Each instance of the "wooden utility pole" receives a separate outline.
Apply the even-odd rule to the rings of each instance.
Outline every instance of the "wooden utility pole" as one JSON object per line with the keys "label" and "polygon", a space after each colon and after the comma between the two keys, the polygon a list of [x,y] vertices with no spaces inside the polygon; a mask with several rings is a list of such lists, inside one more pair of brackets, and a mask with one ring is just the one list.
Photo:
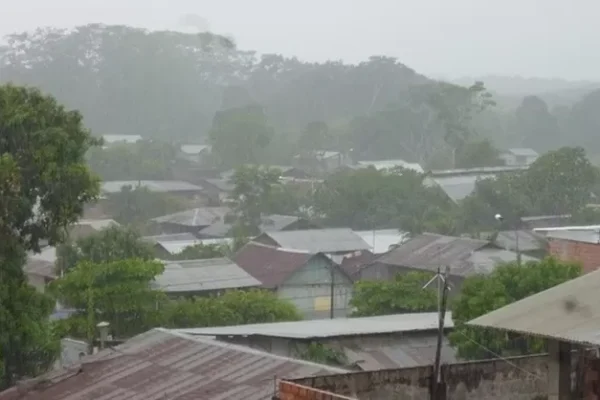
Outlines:
{"label": "wooden utility pole", "polygon": [[443,400],[443,395],[441,377],[441,353],[443,344],[444,332],[444,327],[447,303],[448,285],[447,281],[449,273],[449,268],[447,265],[443,275],[440,274],[440,270],[438,267],[438,273],[436,276],[438,280],[438,333],[436,351],[434,366],[434,381],[432,386],[433,390],[433,394],[432,399],[437,400]]}

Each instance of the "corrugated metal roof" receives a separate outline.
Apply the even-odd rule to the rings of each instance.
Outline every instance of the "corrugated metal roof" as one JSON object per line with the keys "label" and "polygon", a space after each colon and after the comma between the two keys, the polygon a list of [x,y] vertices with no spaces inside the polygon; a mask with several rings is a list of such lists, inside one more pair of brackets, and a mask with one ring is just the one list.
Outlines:
{"label": "corrugated metal roof", "polygon": [[219,190],[225,192],[230,192],[234,190],[235,185],[229,182],[228,179],[209,178],[205,178],[204,181],[213,186]]}
{"label": "corrugated metal roof", "polygon": [[232,243],[234,239],[230,238],[214,238],[212,239],[199,239],[176,241],[172,240],[164,241],[156,240],[156,244],[161,247],[166,251],[174,255],[180,253],[188,247],[199,245],[211,246],[214,245],[228,245]]}
{"label": "corrugated metal roof", "polygon": [[102,230],[109,227],[114,226],[119,226],[120,224],[114,220],[112,219],[100,219],[96,220],[92,219],[80,219],[73,225],[87,225],[91,227],[95,230]]}
{"label": "corrugated metal roof", "polygon": [[366,167],[373,166],[377,170],[393,169],[394,168],[401,167],[407,169],[413,170],[420,173],[424,173],[424,170],[420,164],[416,163],[410,163],[400,159],[395,160],[390,160],[368,161],[359,161],[357,165]]}
{"label": "corrugated metal roof", "polygon": [[252,242],[249,242],[238,251],[233,258],[237,265],[238,265],[255,278],[262,282],[264,287],[271,288],[278,286],[282,283],[292,274],[307,263],[315,255],[305,252],[299,252],[287,250]]}
{"label": "corrugated metal roof", "polygon": [[188,260],[173,262],[165,262],[165,269],[163,273],[155,278],[154,286],[168,293],[185,292],[196,292],[240,288],[256,287],[261,286],[261,282],[250,275],[244,270],[230,260],[223,258],[214,258],[216,259]]}
{"label": "corrugated metal roof", "polygon": [[[494,241],[495,245],[504,249],[517,251],[517,241],[518,243],[518,249],[521,251],[533,251],[545,249],[547,242],[544,235],[535,232],[530,230],[521,230],[517,231],[511,230],[509,231],[499,231]],[[518,239],[517,237],[517,233],[518,231]]]}
{"label": "corrugated metal roof", "polygon": [[[422,366],[431,365],[434,363],[437,344],[437,333],[426,334],[422,332],[417,334],[408,334],[400,338],[394,338],[393,342],[373,345],[358,344],[354,346],[345,346],[342,348],[350,363],[354,363],[363,370],[370,371],[385,369],[412,368]],[[457,362],[456,351],[450,344],[447,338],[444,337],[442,342],[441,363],[453,363]]]}
{"label": "corrugated metal roof", "polygon": [[131,135],[109,134],[104,134],[106,135],[102,135],[102,137],[105,143],[110,144],[122,142],[130,144],[132,144],[142,140],[143,139],[141,135]]}
{"label": "corrugated metal roof", "polygon": [[548,231],[546,235],[549,239],[555,239],[564,240],[587,243],[596,244],[600,244],[600,232],[592,230],[584,231],[586,230],[558,230],[556,231]]}
{"label": "corrugated metal roof", "polygon": [[467,324],[511,331],[597,346],[600,345],[600,284],[600,271],[595,271],[508,305],[473,320]]}
{"label": "corrugated metal roof", "polygon": [[[284,229],[288,226],[298,221],[300,217],[284,215],[274,214],[262,217],[262,223],[259,227],[260,232],[277,231]],[[214,223],[200,230],[199,235],[207,237],[224,237],[228,235],[231,229],[232,225],[222,220]]]}
{"label": "corrugated metal roof", "polygon": [[182,152],[189,155],[196,155],[206,150],[210,151],[212,146],[208,145],[189,144],[185,144],[180,147],[181,152]]}
{"label": "corrugated metal roof", "polygon": [[[487,247],[490,242],[468,238],[447,236],[426,233],[417,236],[396,248],[376,259],[371,267],[376,268],[378,264],[382,264],[417,269],[434,272],[439,268],[450,267],[450,274],[457,276],[467,276],[480,273],[490,273],[497,264],[516,260],[516,253],[506,250]],[[522,255],[521,260],[534,262],[535,258]]]}
{"label": "corrugated metal roof", "polygon": [[151,236],[145,236],[141,238],[144,240],[153,243],[175,241],[193,241],[197,240],[196,236],[188,232],[183,233],[166,234]]}
{"label": "corrugated metal roof", "polygon": [[154,218],[150,221],[157,223],[167,223],[181,225],[191,227],[205,227],[222,220],[231,210],[229,207],[200,207],[166,215]]}
{"label": "corrugated metal roof", "polygon": [[547,227],[541,227],[532,229],[536,232],[540,232],[544,233],[545,232],[568,231],[600,231],[600,225],[586,225],[582,226],[569,226]]}
{"label": "corrugated metal roof", "polygon": [[370,246],[358,235],[350,229],[344,228],[338,229],[320,229],[268,232],[262,233],[275,241],[280,247],[306,251],[313,253],[330,253],[360,250],[370,250]]}
{"label": "corrugated metal roof", "polygon": [[[344,336],[354,336],[404,332],[412,332],[434,330],[438,328],[438,313],[412,313],[381,316],[354,318],[342,318],[319,320],[311,320],[243,325],[218,327],[187,329],[181,329],[182,332],[195,335],[220,336],[245,336],[256,335],[299,339],[328,338]],[[448,329],[453,327],[452,315],[450,311],[446,316],[445,325]]]}
{"label": "corrugated metal roof", "polygon": [[355,231],[355,233],[361,237],[366,243],[370,245],[371,251],[375,254],[382,254],[387,252],[394,247],[404,242],[409,238],[409,234],[396,229],[385,229],[381,230],[375,230]]}
{"label": "corrugated metal roof", "polygon": [[101,183],[101,191],[104,193],[117,193],[127,186],[131,186],[132,188],[143,187],[147,188],[150,192],[160,192],[164,193],[168,192],[193,191],[201,191],[202,187],[187,182],[166,180],[162,181],[140,180],[133,180],[129,181],[106,181]]}
{"label": "corrugated metal roof", "polygon": [[[275,378],[294,378],[348,372],[338,368],[273,355],[244,347],[186,335],[162,329],[153,329],[128,341],[114,349],[109,349],[85,358],[81,371],[78,366],[43,375],[29,393],[19,398],[23,400],[154,400],[160,399],[179,400],[270,400],[274,394]],[[13,399],[19,389],[15,388],[0,393],[0,400]]]}
{"label": "corrugated metal roof", "polygon": [[516,156],[536,157],[539,156],[538,152],[530,148],[512,148],[508,149],[508,152]]}
{"label": "corrugated metal roof", "polygon": [[424,184],[429,185],[427,186],[437,185],[444,191],[449,198],[455,202],[462,200],[470,195],[475,190],[476,182],[484,179],[495,178],[495,174],[482,174],[480,175],[450,176],[446,177],[429,177],[425,179]]}

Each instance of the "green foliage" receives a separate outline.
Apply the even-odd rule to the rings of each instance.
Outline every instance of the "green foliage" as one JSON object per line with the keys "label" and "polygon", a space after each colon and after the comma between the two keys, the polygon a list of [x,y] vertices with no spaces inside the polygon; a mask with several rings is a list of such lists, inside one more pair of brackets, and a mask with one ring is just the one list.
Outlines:
{"label": "green foliage", "polygon": [[173,145],[154,141],[144,140],[133,144],[117,144],[105,148],[97,147],[91,150],[87,156],[91,170],[100,176],[104,181],[117,180],[165,180],[174,179],[172,170],[177,156],[177,150]]}
{"label": "green foliage", "polygon": [[172,256],[171,259],[176,260],[186,260],[207,259],[225,257],[231,254],[229,246],[225,245],[210,245],[198,244],[193,246],[189,246],[183,249],[183,251]]}
{"label": "green foliage", "polygon": [[264,150],[272,139],[274,133],[273,128],[269,125],[268,118],[261,107],[256,105],[251,105],[243,107],[217,112],[213,120],[213,124],[209,134],[214,154],[218,157],[220,165],[227,167],[235,167],[247,164],[256,164],[264,154]]}
{"label": "green foliage", "polygon": [[294,321],[302,319],[300,314],[294,305],[288,301],[277,298],[276,294],[262,290],[251,290],[247,291],[235,290],[216,297],[198,297],[191,299],[180,299],[169,302],[164,311],[164,318],[166,326],[173,328],[203,327],[288,321]]}
{"label": "green foliage", "polygon": [[581,266],[574,263],[560,262],[552,258],[547,258],[539,262],[530,262],[520,265],[515,262],[498,266],[490,275],[480,275],[467,278],[463,283],[459,296],[454,299],[452,308],[455,329],[450,336],[451,344],[457,348],[460,357],[469,358],[493,358],[497,355],[504,356],[524,354],[543,351],[544,345],[543,341],[517,334],[503,332],[496,330],[469,327],[465,325],[468,321],[506,305],[557,285],[581,275]]}
{"label": "green foliage", "polygon": [[304,351],[298,352],[297,357],[309,361],[322,364],[337,366],[344,366],[348,364],[348,358],[344,352],[318,342],[311,342]]}
{"label": "green foliage", "polygon": [[51,300],[35,291],[27,285],[23,271],[26,251],[40,251],[39,242],[45,240],[54,245],[62,240],[67,226],[76,221],[81,214],[85,203],[94,199],[98,192],[98,182],[89,172],[83,156],[95,142],[83,126],[81,115],[75,111],[68,111],[53,98],[44,95],[36,89],[6,85],[0,87],[0,231],[0,357],[3,364],[0,390],[12,385],[15,381],[25,376],[40,373],[50,366],[57,353],[59,345],[47,321],[54,305]]}
{"label": "green foliage", "polygon": [[399,228],[412,232],[420,232],[436,226],[448,233],[454,229],[443,221],[445,214],[450,212],[453,206],[437,187],[433,188],[423,186],[424,176],[411,170],[377,171],[373,167],[354,171],[343,171],[330,176],[323,184],[319,185],[314,196],[314,210],[317,215],[323,216],[327,225],[349,227],[354,229]]}
{"label": "green foliage", "polygon": [[[126,259],[114,261],[97,263],[82,261],[61,278],[52,282],[50,290],[58,299],[61,303],[79,310],[81,314],[70,317],[83,322],[81,315],[87,316],[87,329],[93,331],[97,322],[106,321],[111,324],[110,328],[114,336],[118,338],[129,337],[156,326],[160,323],[160,315],[158,311],[158,305],[164,302],[166,298],[163,292],[152,289],[151,284],[155,277],[163,272],[164,268],[163,264],[153,261],[137,259]],[[79,333],[83,329],[74,325],[74,333]]]}
{"label": "green foliage", "polygon": [[74,243],[65,243],[57,248],[57,266],[60,271],[67,272],[73,268],[77,264],[82,261],[88,261],[94,263],[103,263],[134,258],[144,260],[150,260],[154,258],[154,252],[151,245],[141,240],[141,238],[138,232],[130,228],[118,226],[111,226],[92,235],[79,239]]}
{"label": "green foliage", "polygon": [[120,192],[109,195],[106,207],[107,211],[117,222],[142,228],[149,219],[185,210],[189,205],[184,201],[166,193],[151,192],[148,188],[140,186],[133,188],[126,185]]}
{"label": "green foliage", "polygon": [[436,310],[438,298],[436,290],[433,284],[426,288],[422,288],[434,275],[430,273],[420,272],[410,272],[406,274],[398,274],[392,281],[362,281],[355,283],[354,292],[351,303],[355,310],[352,315],[356,317],[418,312],[427,312]]}
{"label": "green foliage", "polygon": [[279,184],[280,170],[257,166],[243,166],[236,169],[230,181],[234,186],[231,196],[235,200],[234,211],[236,218],[236,223],[233,229],[235,236],[249,237],[259,233],[259,226],[261,225],[263,216],[269,213],[269,208],[274,190]]}
{"label": "green foliage", "polygon": [[488,167],[499,166],[504,165],[504,161],[499,158],[499,151],[496,149],[491,141],[486,139],[468,141],[458,148],[455,155],[456,168],[465,168]]}

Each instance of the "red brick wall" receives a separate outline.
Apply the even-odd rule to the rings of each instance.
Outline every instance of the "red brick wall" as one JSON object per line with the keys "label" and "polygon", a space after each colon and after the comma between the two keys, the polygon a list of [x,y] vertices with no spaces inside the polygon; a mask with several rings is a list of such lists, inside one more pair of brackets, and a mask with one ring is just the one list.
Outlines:
{"label": "red brick wall", "polygon": [[592,272],[600,268],[600,244],[587,243],[558,239],[551,239],[549,245],[549,251],[550,255],[560,260],[567,261],[576,261],[581,263],[583,268],[584,273]]}
{"label": "red brick wall", "polygon": [[290,382],[280,381],[279,384],[279,390],[278,399],[281,400],[357,400],[352,398],[343,396],[301,385]]}

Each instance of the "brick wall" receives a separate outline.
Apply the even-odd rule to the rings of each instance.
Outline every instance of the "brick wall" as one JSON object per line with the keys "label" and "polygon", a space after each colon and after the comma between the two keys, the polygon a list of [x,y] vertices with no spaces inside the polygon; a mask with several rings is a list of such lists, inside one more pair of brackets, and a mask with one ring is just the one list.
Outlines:
{"label": "brick wall", "polygon": [[[454,364],[443,366],[442,373],[446,388],[447,400],[533,400],[546,398],[547,393],[548,360],[546,355],[538,356],[516,357],[505,360],[492,360]],[[362,372],[297,379],[290,381],[300,385],[348,397],[352,399],[373,400],[399,399],[406,400],[430,400],[430,378],[433,374],[433,367],[427,367]],[[314,399],[320,397],[281,397],[281,400],[304,399]],[[334,397],[325,397],[325,399],[338,399]]]}
{"label": "brick wall", "polygon": [[356,400],[356,399],[309,387],[286,381],[281,381],[279,384],[279,391],[278,396],[279,400]]}
{"label": "brick wall", "polygon": [[587,243],[557,239],[551,239],[549,245],[549,251],[550,255],[560,260],[567,261],[576,261],[581,263],[583,268],[584,273],[592,272],[600,268],[600,244]]}

